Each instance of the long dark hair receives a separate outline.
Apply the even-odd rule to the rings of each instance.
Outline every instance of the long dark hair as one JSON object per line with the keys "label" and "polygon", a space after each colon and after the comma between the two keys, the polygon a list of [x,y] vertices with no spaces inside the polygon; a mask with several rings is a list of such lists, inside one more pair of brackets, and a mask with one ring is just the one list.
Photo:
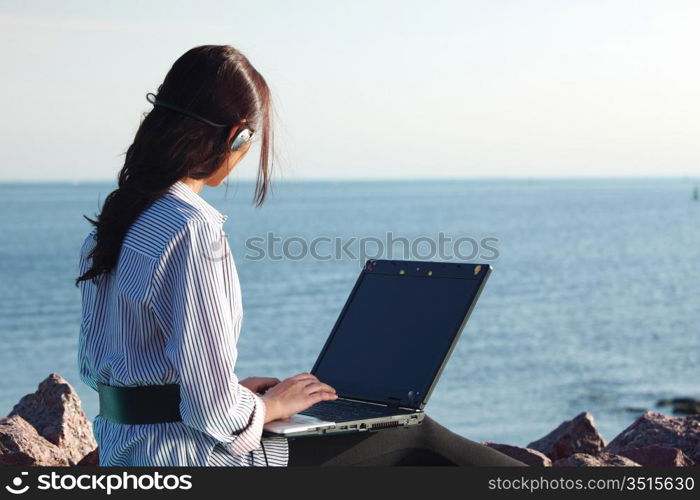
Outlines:
{"label": "long dark hair", "polygon": [[[116,264],[122,242],[128,229],[138,215],[178,180],[186,176],[196,179],[206,178],[215,172],[225,159],[230,150],[227,141],[231,129],[213,127],[180,113],[158,106],[144,116],[133,141],[126,152],[125,163],[118,175],[118,188],[107,196],[97,220],[84,216],[96,229],[96,245],[89,255],[93,266],[75,280],[76,287],[83,280],[93,279],[104,273],[109,273]],[[273,144],[271,121],[272,107],[269,87],[264,79],[241,52],[229,45],[204,45],[190,49],[175,62],[158,89],[157,98],[202,116],[213,122],[235,125],[243,118],[261,138],[261,152],[253,202],[258,206],[262,204],[268,191],[272,168]]]}

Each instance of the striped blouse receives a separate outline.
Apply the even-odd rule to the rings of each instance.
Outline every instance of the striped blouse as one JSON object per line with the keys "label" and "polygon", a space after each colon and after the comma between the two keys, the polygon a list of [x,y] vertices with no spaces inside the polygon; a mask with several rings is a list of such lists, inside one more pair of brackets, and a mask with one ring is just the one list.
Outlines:
{"label": "striped blouse", "polygon": [[[260,396],[240,384],[234,370],[242,318],[241,290],[236,269],[223,227],[226,217],[182,181],[177,181],[137,217],[124,238],[116,266],[111,274],[80,282],[82,309],[78,354],[80,377],[84,383],[97,391],[97,382],[118,386],[180,384],[182,421],[134,425],[113,423],[97,415],[93,421],[93,429],[100,450],[99,461],[102,466],[254,466],[267,465],[286,466],[288,462],[288,440],[283,437],[261,437],[266,407]],[[89,268],[88,254],[95,244],[95,228],[82,243],[79,266],[81,275]]]}

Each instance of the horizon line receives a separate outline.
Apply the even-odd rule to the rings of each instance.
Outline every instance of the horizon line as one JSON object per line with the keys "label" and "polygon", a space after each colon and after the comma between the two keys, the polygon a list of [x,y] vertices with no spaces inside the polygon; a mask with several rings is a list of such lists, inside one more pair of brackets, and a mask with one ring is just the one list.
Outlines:
{"label": "horizon line", "polygon": [[[320,177],[272,179],[272,183],[323,182],[349,183],[354,182],[364,183],[377,182],[438,182],[461,181],[559,181],[572,180],[577,181],[600,180],[675,180],[700,181],[700,173],[696,175],[687,174],[669,175],[656,175],[640,176],[636,175],[618,176],[482,176],[460,177],[408,177],[404,178],[386,177],[370,178],[366,177],[350,178],[332,178]],[[0,179],[0,184],[97,184],[116,183],[117,179],[53,179],[47,180],[25,179]],[[229,181],[229,183],[256,183],[254,178]]]}

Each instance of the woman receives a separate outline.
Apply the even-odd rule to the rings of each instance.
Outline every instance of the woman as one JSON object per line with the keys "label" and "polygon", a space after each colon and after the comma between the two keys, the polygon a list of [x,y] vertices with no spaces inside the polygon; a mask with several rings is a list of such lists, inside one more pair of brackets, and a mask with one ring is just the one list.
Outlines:
{"label": "woman", "polygon": [[264,202],[270,180],[272,139],[270,91],[264,79],[240,52],[229,46],[206,45],[192,48],[175,62],[155,96],[148,94],[154,109],[143,118],[118,177],[118,188],[108,195],[97,221],[87,218],[94,227],[83,243],[76,285],[80,286],[83,312],[78,353],[81,379],[100,394],[100,412],[92,423],[100,451],[100,466],[251,465],[430,463],[524,465],[517,461],[448,431],[428,417],[416,430],[393,429],[375,433],[292,440],[277,436],[261,436],[264,423],[297,413],[320,401],[336,399],[335,389],[306,372],[281,380],[264,376],[239,380],[234,372],[242,315],[240,284],[223,228],[226,217],[198,194],[205,185],[218,187],[249,150],[253,135],[261,136],[261,152],[255,194],[256,205]]}

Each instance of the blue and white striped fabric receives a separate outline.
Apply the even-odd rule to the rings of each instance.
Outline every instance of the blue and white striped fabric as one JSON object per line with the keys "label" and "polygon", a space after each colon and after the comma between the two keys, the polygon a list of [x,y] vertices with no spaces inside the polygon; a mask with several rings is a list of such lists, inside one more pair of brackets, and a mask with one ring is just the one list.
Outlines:
{"label": "blue and white striped fabric", "polygon": [[[241,292],[237,272],[223,227],[226,217],[183,182],[178,181],[137,217],[124,238],[116,267],[110,275],[101,275],[94,283],[89,280],[80,282],[82,309],[78,357],[81,380],[96,391],[98,382],[118,386],[180,384],[182,421],[139,425],[116,424],[96,415],[93,421],[93,430],[100,449],[100,466],[254,466],[265,465],[286,466],[288,462],[288,440],[283,437],[261,437],[266,405],[259,396],[238,383],[234,368],[242,319]],[[79,267],[81,275],[89,268],[90,261],[86,257],[95,244],[93,229],[82,244]]]}

